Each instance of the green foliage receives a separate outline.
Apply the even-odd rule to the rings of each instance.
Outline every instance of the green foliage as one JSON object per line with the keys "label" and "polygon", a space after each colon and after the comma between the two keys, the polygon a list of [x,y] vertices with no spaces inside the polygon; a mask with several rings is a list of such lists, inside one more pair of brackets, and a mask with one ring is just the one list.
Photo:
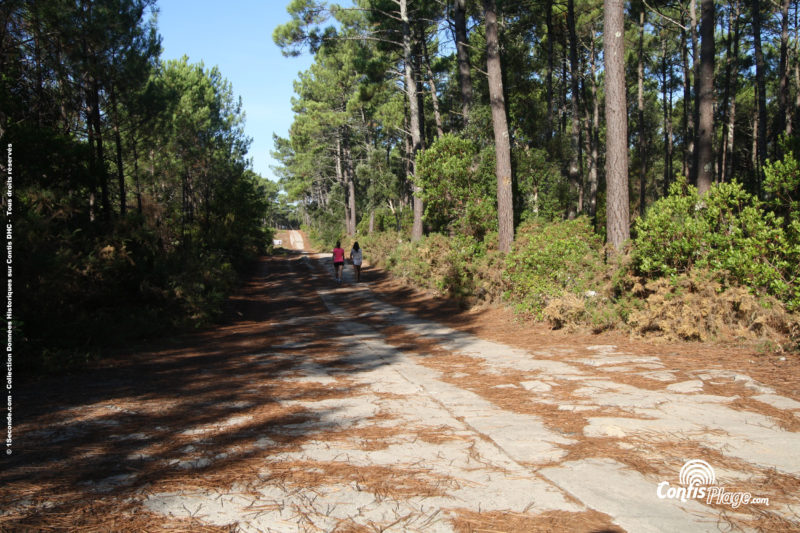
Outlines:
{"label": "green foliage", "polygon": [[581,295],[588,290],[597,290],[596,281],[605,270],[602,241],[593,231],[590,222],[585,217],[579,219],[546,223],[534,219],[520,226],[512,251],[507,257],[505,279],[507,285],[506,298],[520,310],[539,318],[543,318],[543,312],[549,301],[568,293]]}
{"label": "green foliage", "polygon": [[303,225],[302,228],[306,232],[315,248],[322,250],[331,250],[337,240],[341,241],[346,232],[341,220],[333,214],[325,211],[319,211],[313,218],[312,225]]}
{"label": "green foliage", "polygon": [[800,309],[800,164],[792,151],[789,151],[782,160],[767,163],[764,168],[765,178],[764,187],[769,196],[768,204],[775,212],[783,217],[783,225],[785,233],[786,243],[782,253],[787,269],[786,275],[788,284],[787,291],[785,298],[791,309]]}
{"label": "green foliage", "polygon": [[634,266],[639,273],[650,279],[684,273],[696,267],[726,273],[732,283],[777,296],[795,309],[799,303],[796,288],[796,249],[782,228],[782,220],[770,212],[764,210],[756,199],[735,182],[714,185],[706,195],[699,197],[695,188],[680,180],[672,186],[669,196],[656,202],[635,225],[633,254]]}
{"label": "green foliage", "polygon": [[479,153],[477,145],[470,140],[451,134],[446,134],[417,156],[416,183],[421,189],[420,195],[425,203],[425,221],[436,231],[444,230],[481,239],[486,232],[496,228],[497,223],[496,208],[496,187],[493,174],[493,167],[485,163],[492,160],[493,153]]}
{"label": "green foliage", "polygon": [[[272,235],[264,226],[269,201],[278,193],[248,168],[245,156],[249,141],[243,132],[243,113],[230,85],[217,70],[179,60],[158,64],[159,45],[153,18],[146,20],[155,4],[152,0],[96,1],[89,11],[76,4],[45,0],[21,4],[9,13],[9,23],[20,30],[9,35],[7,64],[15,76],[0,78],[0,114],[3,118],[4,140],[14,147],[14,203],[13,207],[15,291],[25,296],[16,301],[14,312],[22,371],[54,371],[85,363],[89,358],[144,336],[155,336],[171,327],[201,326],[217,318],[240,270],[257,254],[263,252]],[[85,46],[74,47],[78,36]],[[94,49],[90,57],[81,50]]]}
{"label": "green foliage", "polygon": [[413,284],[464,301],[471,301],[477,299],[489,300],[497,296],[502,268],[502,257],[497,251],[497,233],[488,235],[482,242],[468,236],[456,236],[450,237],[440,234],[431,234],[414,243],[402,234],[392,231],[388,231],[359,237],[367,262],[389,270],[394,275],[407,280]]}
{"label": "green foliage", "polygon": [[793,214],[795,219],[800,212],[800,165],[793,152],[789,152],[781,161],[769,161],[764,167],[764,188],[769,195],[769,204],[775,211],[785,217],[784,222],[791,220]]}
{"label": "green foliage", "polygon": [[[406,235],[410,234],[411,227],[413,223],[413,211],[409,208],[397,208],[393,210],[387,207],[381,207],[373,210],[374,219],[373,224],[373,231],[378,233],[392,231],[398,231]],[[366,214],[361,220],[357,227],[357,233],[360,235],[369,235],[370,214]]]}
{"label": "green foliage", "polygon": [[553,220],[561,218],[570,199],[569,185],[562,177],[559,165],[549,160],[546,150],[527,147],[514,149],[513,154],[516,170],[519,193],[523,196],[526,208],[520,217],[524,220],[536,217],[546,220]]}
{"label": "green foliage", "polygon": [[[363,233],[358,236],[358,240],[364,254],[364,260],[371,264],[381,268],[389,268],[390,257],[395,250],[399,246],[408,241],[407,235],[396,231],[391,229],[370,234]],[[398,258],[394,258],[390,261],[394,264]]]}

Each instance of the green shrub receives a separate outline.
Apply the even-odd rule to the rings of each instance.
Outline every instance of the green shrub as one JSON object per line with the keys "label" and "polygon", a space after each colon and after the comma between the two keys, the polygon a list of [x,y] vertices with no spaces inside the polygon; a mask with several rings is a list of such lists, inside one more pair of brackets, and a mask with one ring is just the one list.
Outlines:
{"label": "green shrub", "polygon": [[407,280],[417,287],[428,289],[461,300],[491,300],[499,295],[502,278],[503,258],[497,251],[497,232],[490,233],[483,242],[468,236],[458,235],[450,237],[437,233],[431,234],[413,243],[397,232],[383,232],[359,237],[367,262],[385,268],[394,275]]}
{"label": "green shrub", "polygon": [[451,134],[447,134],[437,140],[417,157],[417,184],[421,189],[420,194],[425,203],[425,222],[435,230],[474,237],[480,240],[489,231],[496,228],[496,183],[494,175],[493,156],[487,150],[479,151],[477,144],[467,139]]}
{"label": "green shrub", "polygon": [[782,219],[763,209],[756,199],[735,182],[714,185],[706,195],[699,197],[695,188],[680,180],[671,186],[670,195],[654,203],[644,217],[636,221],[634,228],[633,265],[638,273],[649,279],[685,273],[696,267],[726,273],[732,283],[774,295],[796,308],[799,302],[793,295],[797,293],[792,281],[796,279],[796,263],[791,262],[795,252],[782,227]]}
{"label": "green shrub", "polygon": [[794,152],[789,152],[781,161],[769,161],[764,167],[765,178],[764,183],[764,188],[769,195],[769,203],[777,213],[783,216],[785,221],[795,218],[800,211],[800,164],[794,156]]}
{"label": "green shrub", "polygon": [[[409,234],[413,223],[413,212],[410,207],[404,208],[396,208],[393,210],[388,207],[380,207],[374,209],[373,233],[400,231]],[[360,221],[357,226],[357,232],[360,236],[369,235],[369,230],[370,216],[369,212],[364,212]]]}
{"label": "green shrub", "polygon": [[357,239],[363,252],[364,260],[371,264],[381,268],[386,268],[389,266],[390,256],[395,249],[404,242],[409,240],[403,234],[392,230],[388,231],[376,232],[370,234],[359,235]]}
{"label": "green shrub", "polygon": [[564,180],[560,163],[553,160],[553,154],[542,148],[533,148],[526,146],[513,149],[512,155],[515,166],[519,193],[524,199],[525,210],[521,214],[521,220],[527,220],[533,218],[552,220],[560,219],[565,213],[564,205],[574,205],[576,198],[572,198],[569,184]]}
{"label": "green shrub", "polygon": [[531,314],[538,319],[544,318],[543,311],[550,301],[567,293],[581,295],[589,290],[597,291],[598,281],[603,275],[606,269],[603,258],[602,240],[593,232],[589,220],[583,217],[575,220],[560,221],[547,223],[536,220],[529,221],[520,226],[512,251],[506,258],[506,271],[504,279],[507,286],[506,298],[514,304],[518,310]]}
{"label": "green shrub", "polygon": [[784,299],[791,310],[800,310],[800,165],[793,152],[789,151],[782,161],[768,162],[764,167],[765,176],[764,187],[769,196],[768,204],[775,212],[783,217],[783,225],[787,242],[784,258],[788,266],[787,271],[788,284],[787,295]]}

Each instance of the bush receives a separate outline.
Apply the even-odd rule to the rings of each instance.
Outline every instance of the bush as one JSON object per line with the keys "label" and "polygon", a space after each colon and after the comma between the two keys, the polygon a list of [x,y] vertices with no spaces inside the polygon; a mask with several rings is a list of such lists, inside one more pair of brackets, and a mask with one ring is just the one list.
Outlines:
{"label": "bush", "polygon": [[375,232],[371,234],[361,235],[357,238],[363,251],[364,260],[370,264],[382,268],[389,268],[390,256],[394,250],[408,240],[401,232],[391,231]]}
{"label": "bush", "polygon": [[[380,207],[374,209],[373,233],[389,232],[398,231],[410,234],[411,228],[413,224],[413,211],[410,207],[406,208],[396,208],[394,211],[387,207]],[[370,213],[366,211],[357,226],[357,233],[360,235],[370,235],[369,231]]]}
{"label": "bush", "polygon": [[546,223],[536,220],[529,221],[520,226],[512,251],[506,258],[506,272],[504,278],[507,287],[506,298],[514,304],[517,309],[540,319],[544,317],[543,311],[550,301],[567,293],[583,296],[587,290],[597,290],[598,285],[606,270],[601,239],[594,233],[588,218]]}
{"label": "bush", "polygon": [[769,161],[764,168],[765,179],[764,188],[770,196],[769,204],[787,221],[791,219],[793,214],[800,213],[800,165],[792,152],[789,152],[781,161]]}
{"label": "bush", "polygon": [[779,342],[787,337],[796,338],[800,335],[800,325],[796,317],[786,312],[780,302],[769,296],[755,296],[743,287],[734,287],[725,289],[723,281],[718,274],[707,271],[695,270],[688,274],[682,274],[671,279],[661,278],[648,282],[645,288],[648,294],[643,308],[630,314],[628,323],[638,334],[655,333],[670,340],[689,340],[698,341],[740,339],[767,339]]}
{"label": "bush", "polygon": [[425,221],[436,231],[442,231],[474,237],[481,240],[486,233],[497,228],[496,208],[496,183],[494,175],[494,167],[486,162],[493,162],[493,154],[486,150],[480,152],[477,145],[470,140],[451,134],[447,134],[437,140],[417,157],[417,183],[421,189],[420,194],[425,203]]}
{"label": "bush", "polygon": [[365,259],[374,265],[385,268],[394,275],[407,280],[416,286],[427,289],[461,300],[491,300],[499,297],[504,264],[502,256],[497,250],[497,233],[490,233],[483,242],[467,236],[457,236],[449,237],[436,233],[426,236],[414,244],[398,232],[384,232],[360,237],[360,242],[365,251]]}
{"label": "bush", "polygon": [[789,266],[788,273],[788,294],[785,299],[789,308],[793,310],[800,310],[800,253],[800,164],[795,157],[793,152],[789,151],[782,161],[768,162],[764,169],[765,175],[764,187],[769,196],[768,205],[778,214],[782,216],[787,243],[785,257],[786,262]]}
{"label": "bush", "polygon": [[797,277],[791,262],[794,253],[782,227],[782,220],[760,206],[758,201],[737,183],[715,184],[705,196],[699,197],[695,188],[680,180],[672,185],[669,196],[656,202],[634,226],[633,264],[636,271],[649,280],[665,276],[670,277],[689,272],[693,268],[707,269],[730,279],[726,284],[741,285],[776,296],[796,308],[800,301],[795,299],[792,279]]}

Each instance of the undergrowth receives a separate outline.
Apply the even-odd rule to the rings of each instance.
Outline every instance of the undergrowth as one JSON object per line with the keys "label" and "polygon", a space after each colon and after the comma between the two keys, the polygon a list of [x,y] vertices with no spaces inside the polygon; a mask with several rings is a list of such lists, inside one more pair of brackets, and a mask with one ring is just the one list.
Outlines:
{"label": "undergrowth", "polygon": [[702,341],[766,341],[770,346],[797,348],[800,337],[798,269],[800,224],[794,218],[787,223],[734,183],[716,185],[701,199],[694,188],[679,180],[669,196],[655,203],[634,228],[634,235],[623,253],[609,255],[587,219],[561,221],[529,220],[518,227],[512,251],[505,256],[497,251],[496,232],[481,239],[460,235],[431,234],[412,244],[406,233],[391,231],[359,236],[367,260],[414,285],[471,304],[487,301],[502,301],[530,319],[549,322],[553,328],[587,328],[595,332],[612,329],[673,340]]}

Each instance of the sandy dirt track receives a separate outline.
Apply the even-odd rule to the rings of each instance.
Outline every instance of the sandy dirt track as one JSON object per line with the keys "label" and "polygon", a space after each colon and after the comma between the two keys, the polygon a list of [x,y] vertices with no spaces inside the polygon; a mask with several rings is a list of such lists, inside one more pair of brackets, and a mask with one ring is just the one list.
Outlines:
{"label": "sandy dirt track", "polygon": [[[121,355],[79,375],[30,383],[19,397],[16,454],[5,461],[0,477],[0,530],[195,531],[800,531],[800,393],[791,359],[783,372],[755,373],[744,362],[759,357],[738,351],[716,358],[687,355],[683,346],[642,347],[608,338],[546,334],[533,340],[510,323],[492,329],[512,332],[502,339],[482,333],[480,316],[446,308],[415,309],[407,293],[397,294],[379,271],[365,268],[365,283],[355,284],[348,264],[343,285],[334,284],[330,254],[309,254],[299,231],[281,236],[289,250],[261,261],[249,282],[230,302],[229,319],[223,326]],[[689,487],[688,476],[701,483],[683,500],[675,490]],[[703,460],[691,470],[682,468],[689,460]],[[699,487],[717,498],[696,497]]]}

